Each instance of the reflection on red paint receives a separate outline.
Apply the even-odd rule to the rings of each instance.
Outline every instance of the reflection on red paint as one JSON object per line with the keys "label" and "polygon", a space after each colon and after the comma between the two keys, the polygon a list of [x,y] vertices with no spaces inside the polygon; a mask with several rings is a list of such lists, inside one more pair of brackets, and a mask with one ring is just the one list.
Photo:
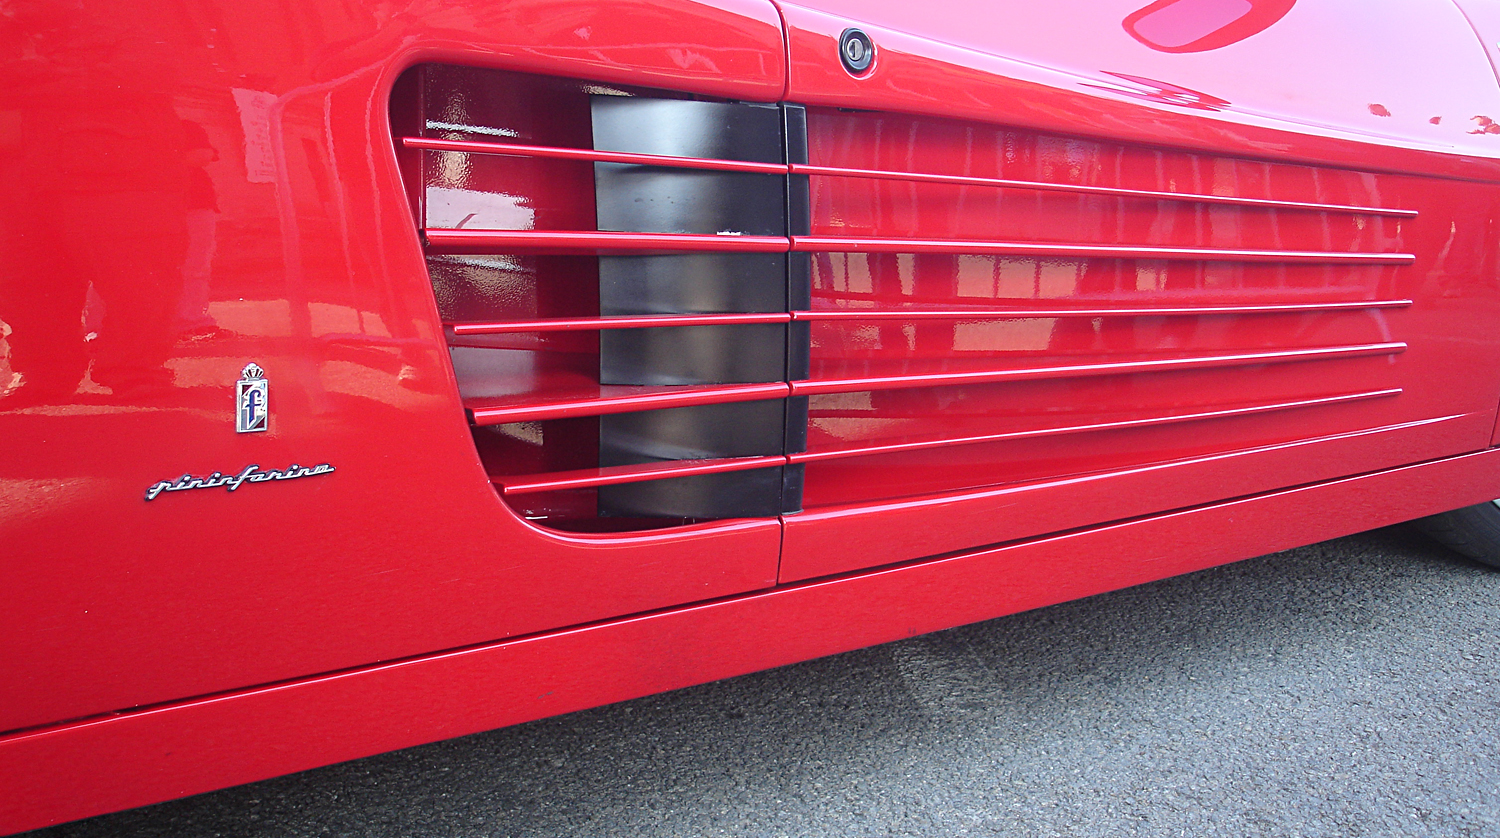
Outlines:
{"label": "reflection on red paint", "polygon": [[1236,43],[1269,28],[1289,12],[1297,0],[1157,0],[1126,17],[1122,23],[1127,32],[1138,41],[1155,50],[1173,53],[1200,52],[1219,48]]}
{"label": "reflection on red paint", "polygon": [[1085,86],[1159,103],[1212,111],[1222,110],[1231,104],[1228,100],[1195,90],[1170,83],[1122,73],[1105,71],[1105,74],[1122,80],[1135,86],[1089,84]]}

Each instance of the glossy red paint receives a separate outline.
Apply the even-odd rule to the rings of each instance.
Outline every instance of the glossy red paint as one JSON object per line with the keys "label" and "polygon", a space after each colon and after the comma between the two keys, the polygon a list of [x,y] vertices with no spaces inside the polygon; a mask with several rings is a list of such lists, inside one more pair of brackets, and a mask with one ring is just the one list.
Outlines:
{"label": "glossy red paint", "polygon": [[[1494,450],[1500,394],[1499,137],[1482,126],[1500,116],[1493,15],[1474,5],[1421,0],[1374,15],[1352,3],[1264,3],[1174,46],[1150,15],[1214,5],[1068,0],[1059,6],[820,1],[815,7],[764,2],[469,0],[444,6],[289,3],[270,11],[214,2],[167,15],[146,4],[22,6],[0,41],[0,422],[0,608],[0,831],[24,829],[762,668],[1055,602],[1500,496]],[[783,236],[597,230],[595,162],[808,180],[810,231]],[[807,105],[808,161],[776,164],[593,150],[586,102],[598,93]],[[619,316],[600,313],[598,254],[809,253],[812,304],[783,311]],[[771,382],[649,386],[599,384],[601,331],[746,327],[807,324],[811,373]],[[600,467],[600,414],[804,396],[811,400],[805,452]],[[804,511],[773,518],[683,523],[599,517],[594,492],[668,476],[733,474],[788,463],[805,466]],[[183,475],[326,462],[338,470],[316,479],[142,498],[147,486]],[[271,382],[268,432],[233,433],[234,382],[253,360]],[[836,37],[852,25],[874,36],[879,59],[857,80],[838,63]],[[507,280],[474,294],[447,253],[493,257]],[[424,115],[408,69],[430,66],[451,110]],[[475,377],[475,350],[504,348],[525,362]],[[421,136],[429,118],[466,139]]]}
{"label": "glossy red paint", "polygon": [[[1492,494],[1500,450],[1475,454],[961,555],[526,638],[468,648],[70,725],[0,739],[0,783],[12,793],[0,798],[0,829],[20,830],[176,797],[732,676],[1090,595],[1391,523],[1393,509],[1417,515],[1467,504]],[[1119,561],[1121,554],[1142,557],[1144,561]]]}
{"label": "glossy red paint", "polygon": [[1091,319],[1109,317],[1153,317],[1301,313],[1409,307],[1411,300],[1383,300],[1366,302],[1318,303],[1287,303],[1250,305],[1119,307],[1092,307],[1022,308],[1018,307],[945,309],[907,308],[878,310],[864,308],[791,312],[792,320],[800,322],[829,321],[1016,320],[1079,317]]}
{"label": "glossy red paint", "polygon": [[[1391,355],[1406,351],[1404,342],[1361,345],[1325,347],[1232,354],[1222,354],[1126,361],[1110,361],[1082,364],[1007,367],[1003,369],[975,369],[938,372],[877,375],[850,378],[816,379],[791,382],[791,395],[802,396],[921,387],[937,387],[1006,381],[1049,380],[1089,376],[1127,375],[1201,368],[1224,368],[1250,365],[1255,366],[1296,361]],[[944,424],[928,416],[928,424],[939,428]],[[973,366],[988,366],[982,362]]]}
{"label": "glossy red paint", "polygon": [[1165,425],[1171,423],[1223,418],[1359,400],[1399,395],[1401,389],[1387,389],[1292,401],[1255,404],[1250,406],[1195,412],[1176,412],[1141,418],[1074,425],[1065,425],[964,437],[948,437],[889,442],[859,447],[833,448],[790,454],[787,459],[793,463],[804,463],[877,454],[887,454],[971,444],[1043,437],[1065,434],[1083,433]]}
{"label": "glossy red paint", "polygon": [[639,251],[658,253],[665,252],[784,252],[790,249],[789,240],[776,237],[582,231],[445,230],[429,228],[422,232],[429,245],[429,252],[438,254],[489,253],[541,253],[553,255],[625,253]]}
{"label": "glossy red paint", "polygon": [[[1457,284],[1495,271],[1486,251],[1491,197],[1469,184],[1087,140],[978,122],[813,108],[808,112],[810,164],[830,170],[939,172],[946,180],[923,183],[837,174],[812,176],[812,242],[830,242],[813,261],[813,311],[834,314],[813,324],[812,381],[792,383],[793,393],[812,396],[807,464],[804,513],[788,517],[779,579],[784,583],[1131,516],[1226,497],[1226,482],[1250,492],[1362,470],[1417,423],[1428,442],[1448,436],[1450,448],[1427,448],[1424,457],[1454,454],[1487,444],[1471,434],[1489,420],[1488,396],[1430,383],[1450,369],[1453,350],[1396,338],[1475,326],[1442,298],[1418,299],[1440,271]],[[1038,307],[1047,302],[1144,312],[1139,316],[938,319],[923,310]],[[1134,484],[1142,467],[1159,477],[1214,461],[1243,470],[1234,481],[1179,477],[1170,490]],[[1220,195],[1266,202],[1214,206],[1137,195],[1132,191]],[[884,519],[903,537],[866,544],[857,528]],[[1470,370],[1494,370],[1496,346],[1479,339]],[[1034,496],[1047,511],[1039,525],[1015,505],[1017,496]],[[1286,447],[1336,450],[1334,458],[1281,458]],[[1399,217],[1361,219],[1349,207],[1403,209]],[[1116,495],[1105,502],[1078,503],[1081,483]],[[1170,320],[1144,313],[1175,305],[1201,309]],[[1036,190],[1031,184],[1059,182],[1091,191]],[[1027,186],[978,189],[1003,179]],[[930,530],[917,517],[943,521]]]}
{"label": "glossy red paint", "polygon": [[[391,140],[387,105],[400,72],[417,61],[437,59],[585,75],[599,83],[653,84],[706,95],[774,99],[785,89],[780,20],[770,3],[627,2],[604,7],[529,0],[433,8],[285,3],[278,11],[221,4],[170,15],[149,4],[25,5],[4,35],[5,175],[0,317],[8,325],[9,375],[25,377],[0,400],[2,590],[21,592],[0,614],[0,635],[13,639],[0,654],[0,730],[11,730],[298,677],[765,587],[774,583],[781,529],[775,520],[721,522],[629,537],[545,532],[509,512],[496,495],[468,433]],[[165,478],[294,463],[333,463],[336,473],[311,480],[172,494],[142,506],[145,488]],[[260,363],[270,384],[270,431],[235,435],[233,384],[246,362]]]}
{"label": "glossy red paint", "polygon": [[656,315],[580,318],[557,318],[477,323],[458,323],[449,325],[455,336],[480,335],[520,332],[574,331],[595,331],[603,329],[676,327],[689,326],[770,323],[783,323],[792,321],[791,313],[743,313],[739,314]]}
{"label": "glossy red paint", "polygon": [[[968,4],[908,4],[884,0],[823,0],[815,4],[778,3],[787,27],[790,63],[787,99],[807,104],[962,118],[1079,136],[1104,136],[1131,142],[1375,170],[1494,179],[1500,168],[1494,137],[1469,133],[1472,116],[1500,113],[1500,91],[1463,15],[1447,0],[1421,0],[1380,15],[1361,14],[1339,3],[1303,3],[1261,34],[1228,48],[1187,56],[1165,54],[1141,45],[1119,24],[1138,4],[1081,0],[982,12]],[[838,34],[854,24],[872,36],[880,53],[872,71],[852,78],[835,59]],[[1230,104],[1213,112],[1193,107],[1113,73],[1148,79],[1187,81]],[[1389,61],[1396,53],[1429,57],[1419,63]],[[1396,116],[1380,119],[1368,110],[1379,102]],[[999,14],[997,25],[975,26],[981,14]]]}
{"label": "glossy red paint", "polygon": [[825,253],[862,253],[1066,257],[1170,261],[1265,263],[1285,264],[1411,264],[1416,258],[1408,253],[1353,253],[1322,251],[1257,250],[1100,244],[860,237],[809,236],[792,238],[792,250],[796,252]]}
{"label": "glossy red paint", "polygon": [[1311,203],[1240,196],[1111,187],[1091,184],[1081,184],[917,172],[879,170],[794,163],[787,167],[790,173],[813,176],[850,177],[918,183],[936,183],[967,186],[1019,189],[1152,200],[1166,200],[1196,203],[1298,210],[1343,212],[1398,217],[1416,217],[1416,210],[1370,206]]}

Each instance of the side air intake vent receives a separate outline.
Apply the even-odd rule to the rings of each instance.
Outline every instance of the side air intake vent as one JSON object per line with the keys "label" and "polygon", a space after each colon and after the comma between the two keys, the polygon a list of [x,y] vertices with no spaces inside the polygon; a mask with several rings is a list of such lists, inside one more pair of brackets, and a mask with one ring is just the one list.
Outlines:
{"label": "side air intake vent", "polygon": [[806,120],[801,108],[695,99],[499,72],[431,65],[410,70],[398,84],[391,103],[396,140],[463,399],[486,471],[509,504],[536,522],[568,530],[626,531],[722,518],[773,516],[801,508],[801,468],[786,459],[806,449],[806,398],[791,398],[789,381],[808,375],[808,332],[790,313],[809,307],[808,256],[791,253],[791,236],[807,234],[807,181],[787,165],[805,162]]}
{"label": "side air intake vent", "polygon": [[[528,517],[562,528],[617,531],[808,509],[837,516],[894,498],[941,495],[1170,462],[1342,434],[1409,419],[1398,360],[1406,349],[1406,224],[1416,216],[1398,179],[1359,172],[1046,135],[1028,129],[870,111],[696,100],[681,95],[430,65],[403,77],[392,104],[399,145],[461,391],[481,457],[508,502]],[[821,565],[789,551],[781,562],[782,580],[850,569]],[[990,543],[1044,532],[1023,516],[983,537]],[[814,514],[787,518],[787,533],[818,525]],[[1218,498],[1213,489],[1182,497],[1183,506]],[[1146,512],[1123,504],[1116,518]]]}

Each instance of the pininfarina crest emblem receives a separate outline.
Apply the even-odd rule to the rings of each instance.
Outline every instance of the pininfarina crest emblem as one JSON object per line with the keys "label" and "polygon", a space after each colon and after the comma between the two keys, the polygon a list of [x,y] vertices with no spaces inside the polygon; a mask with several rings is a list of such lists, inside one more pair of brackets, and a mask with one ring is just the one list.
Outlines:
{"label": "pininfarina crest emblem", "polygon": [[261,367],[252,362],[243,367],[241,379],[236,384],[236,429],[238,433],[260,432],[268,430],[268,382]]}

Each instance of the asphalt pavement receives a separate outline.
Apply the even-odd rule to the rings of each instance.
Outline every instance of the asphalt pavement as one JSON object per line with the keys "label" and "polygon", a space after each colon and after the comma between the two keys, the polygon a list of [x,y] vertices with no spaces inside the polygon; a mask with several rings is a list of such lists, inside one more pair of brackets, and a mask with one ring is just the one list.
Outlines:
{"label": "asphalt pavement", "polygon": [[32,834],[70,838],[253,836],[673,836],[1500,836],[1500,573],[1471,563],[1402,528],[1392,528],[888,645],[58,827]]}

